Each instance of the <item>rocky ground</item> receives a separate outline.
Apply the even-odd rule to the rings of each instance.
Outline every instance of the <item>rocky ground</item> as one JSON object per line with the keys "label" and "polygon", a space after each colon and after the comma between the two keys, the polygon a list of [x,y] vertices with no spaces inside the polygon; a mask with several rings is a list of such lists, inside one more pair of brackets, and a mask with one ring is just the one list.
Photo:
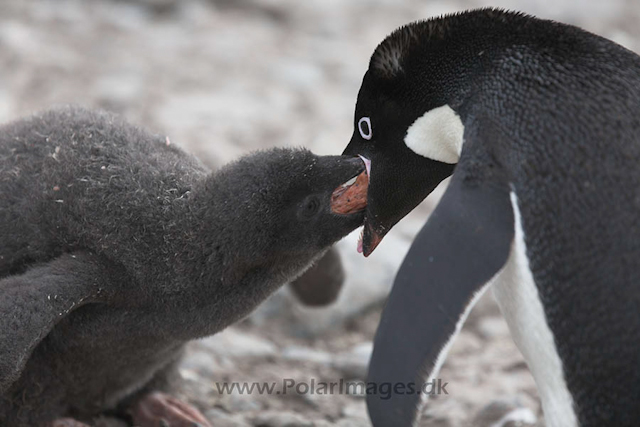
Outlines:
{"label": "rocky ground", "polygon": [[[633,0],[588,1],[554,0],[451,1],[391,0],[187,0],[91,1],[1,0],[0,11],[0,123],[55,104],[75,103],[117,111],[132,121],[169,136],[171,141],[193,152],[213,168],[256,148],[280,145],[305,146],[320,154],[339,153],[351,136],[354,101],[371,52],[382,38],[396,27],[409,21],[467,8],[490,5],[501,6],[580,25],[634,49],[639,49],[640,9]],[[263,395],[218,392],[216,382],[276,382],[279,388],[285,378],[301,383],[364,379],[373,336],[384,299],[408,245],[441,194],[441,189],[394,230],[367,261],[356,253],[356,235],[338,244],[347,270],[347,281],[338,301],[328,308],[312,309],[301,306],[286,287],[246,320],[218,335],[192,344],[181,369],[185,386],[182,395],[200,407],[216,426],[368,426],[362,395],[295,393]],[[541,416],[534,383],[490,295],[486,295],[473,311],[440,374],[450,394],[434,397],[423,411],[421,427],[488,426],[491,415],[507,405],[522,406]]]}

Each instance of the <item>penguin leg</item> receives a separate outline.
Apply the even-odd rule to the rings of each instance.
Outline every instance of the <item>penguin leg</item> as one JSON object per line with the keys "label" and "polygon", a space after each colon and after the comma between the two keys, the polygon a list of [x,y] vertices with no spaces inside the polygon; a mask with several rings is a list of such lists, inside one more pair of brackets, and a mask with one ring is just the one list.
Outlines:
{"label": "penguin leg", "polygon": [[0,396],[4,393],[14,381],[18,379],[33,350],[60,320],[77,308],[89,303],[105,302],[112,290],[108,288],[109,283],[113,283],[114,274],[98,256],[87,253],[65,254],[46,264],[33,267],[22,274],[3,278],[0,282]]}
{"label": "penguin leg", "polygon": [[507,261],[514,233],[514,220],[507,181],[495,176],[486,177],[481,183],[465,174],[464,165],[459,165],[446,192],[438,206],[413,243],[397,275],[377,330],[367,383],[367,406],[373,425],[377,427],[406,427],[414,425],[419,407],[427,396],[442,385],[435,379],[450,344],[460,329],[468,313],[486,287]]}
{"label": "penguin leg", "polygon": [[118,413],[124,417],[131,418],[136,426],[145,427],[155,427],[159,426],[180,427],[184,426],[193,427],[197,426],[210,427],[208,420],[195,408],[190,405],[175,398],[164,392],[175,388],[174,384],[180,379],[178,368],[183,353],[179,353],[173,360],[155,374],[152,380],[139,391],[123,400],[118,406]]}
{"label": "penguin leg", "polygon": [[169,395],[159,392],[154,392],[146,395],[137,402],[131,410],[134,425],[142,427],[212,427],[210,423],[198,409]]}

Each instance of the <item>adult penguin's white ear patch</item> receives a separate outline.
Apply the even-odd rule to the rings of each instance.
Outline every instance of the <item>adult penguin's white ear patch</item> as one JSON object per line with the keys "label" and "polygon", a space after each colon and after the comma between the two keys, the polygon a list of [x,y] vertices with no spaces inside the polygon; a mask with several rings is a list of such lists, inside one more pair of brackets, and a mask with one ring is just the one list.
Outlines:
{"label": "adult penguin's white ear patch", "polygon": [[463,142],[464,126],[459,117],[451,107],[445,105],[428,111],[414,122],[408,129],[404,140],[407,147],[417,154],[430,159],[446,163],[453,164],[457,163],[459,160]]}

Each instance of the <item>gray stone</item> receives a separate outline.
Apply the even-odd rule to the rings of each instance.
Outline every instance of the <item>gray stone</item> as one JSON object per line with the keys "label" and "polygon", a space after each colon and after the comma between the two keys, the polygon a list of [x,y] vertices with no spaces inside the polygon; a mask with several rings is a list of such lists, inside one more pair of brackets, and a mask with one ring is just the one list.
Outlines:
{"label": "gray stone", "polygon": [[143,80],[139,73],[139,70],[133,69],[125,71],[114,72],[103,75],[96,81],[94,86],[95,96],[104,102],[122,103],[122,104],[135,102],[135,100],[140,98],[140,93],[144,86]]}
{"label": "gray stone", "polygon": [[289,346],[282,351],[281,355],[284,359],[315,363],[315,364],[328,365],[332,363],[334,356],[325,351],[312,349],[312,348],[300,346]]}
{"label": "gray stone", "polygon": [[364,401],[349,403],[343,407],[341,413],[344,418],[340,419],[336,424],[337,427],[367,427],[371,426],[371,422],[367,413],[367,407]]}
{"label": "gray stone", "polygon": [[200,341],[200,344],[204,346],[216,355],[232,358],[253,357],[265,357],[277,355],[277,348],[273,343],[257,336],[240,331],[231,327],[211,337],[206,338]]}
{"label": "gray stone", "polygon": [[270,412],[265,412],[253,418],[253,425],[257,427],[314,427],[314,423],[301,415],[291,412],[284,412],[268,411]]}
{"label": "gray stone", "polygon": [[271,71],[272,74],[275,78],[284,80],[284,83],[299,88],[309,88],[316,87],[323,79],[323,74],[320,68],[312,64],[289,59],[279,61],[273,64]]}
{"label": "gray stone", "polygon": [[242,417],[237,416],[233,416],[219,409],[215,408],[209,410],[204,413],[205,417],[216,427],[251,427]]}
{"label": "gray stone", "polygon": [[534,413],[529,408],[522,406],[517,401],[505,400],[496,400],[482,408],[475,417],[472,423],[473,427],[518,427],[535,426],[538,420]]}
{"label": "gray stone", "polygon": [[341,413],[345,418],[365,420],[369,420],[365,401],[357,401],[349,403],[342,408]]}
{"label": "gray stone", "polygon": [[224,409],[231,413],[254,411],[262,409],[262,404],[254,399],[251,395],[245,394],[231,393],[233,394],[225,394],[222,398],[219,403]]}
{"label": "gray stone", "polygon": [[359,418],[355,418],[347,417],[348,418],[343,418],[338,421],[335,425],[337,427],[371,427],[371,422],[367,420]]}
{"label": "gray stone", "polygon": [[509,331],[508,326],[506,322],[503,318],[495,316],[491,316],[479,320],[476,327],[478,332],[481,337],[488,339],[496,339],[494,338],[509,336]]}
{"label": "gray stone", "polygon": [[225,371],[218,361],[214,358],[210,352],[191,347],[190,351],[187,352],[181,361],[179,368],[192,371],[209,376]]}
{"label": "gray stone", "polygon": [[368,371],[368,366],[373,348],[372,342],[366,342],[357,345],[349,351],[336,356],[333,363],[333,367],[341,372],[344,377],[350,379],[366,380]]}
{"label": "gray stone", "polygon": [[9,120],[10,120],[12,108],[11,102],[12,102],[11,98],[8,95],[8,91],[3,87],[3,83],[0,83],[0,122],[4,123]]}

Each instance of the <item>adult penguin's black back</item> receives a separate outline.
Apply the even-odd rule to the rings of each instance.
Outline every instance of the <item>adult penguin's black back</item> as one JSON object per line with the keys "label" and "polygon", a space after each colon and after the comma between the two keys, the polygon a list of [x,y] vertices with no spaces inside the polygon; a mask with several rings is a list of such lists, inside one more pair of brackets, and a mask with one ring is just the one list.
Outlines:
{"label": "adult penguin's black back", "polygon": [[[370,369],[370,381],[414,382],[436,377],[448,347],[478,295],[491,285],[516,341],[536,379],[548,427],[636,426],[640,419],[640,57],[613,42],[571,26],[504,11],[485,8],[412,24],[399,29],[381,43],[374,53],[358,97],[353,136],[345,153],[362,155],[372,161],[363,248],[367,256],[390,229],[453,171],[453,178],[444,197],[416,241],[398,275],[378,331]],[[367,398],[374,426],[408,425],[415,421],[420,394],[399,393],[386,400],[372,394]]]}

